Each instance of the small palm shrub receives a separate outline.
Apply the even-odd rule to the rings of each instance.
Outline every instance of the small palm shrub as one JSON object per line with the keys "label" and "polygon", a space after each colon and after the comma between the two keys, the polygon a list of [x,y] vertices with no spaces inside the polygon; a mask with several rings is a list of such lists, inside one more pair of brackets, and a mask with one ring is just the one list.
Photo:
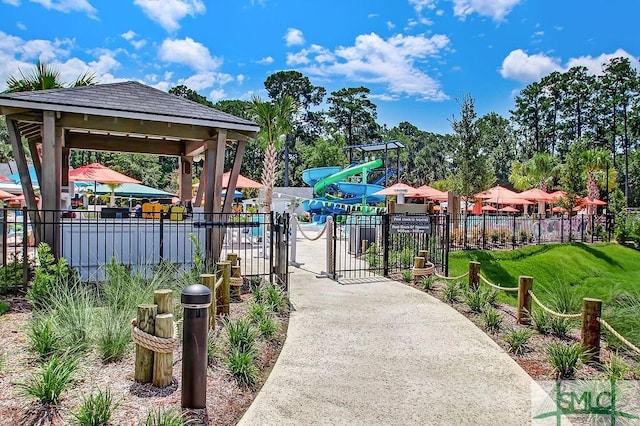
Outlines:
{"label": "small palm shrub", "polygon": [[50,248],[46,243],[42,242],[37,247],[37,255],[39,260],[39,264],[35,269],[34,276],[30,288],[27,293],[26,297],[34,309],[38,310],[47,309],[51,295],[58,283],[71,280],[74,276],[73,269],[69,267],[64,258],[60,258],[57,263]]}
{"label": "small palm shrub", "polygon": [[484,325],[487,330],[492,333],[497,334],[500,330],[502,324],[503,318],[501,314],[497,310],[490,308],[483,311],[481,317]]}
{"label": "small palm shrub", "polygon": [[469,307],[473,312],[479,313],[483,311],[486,307],[490,305],[491,301],[496,298],[494,292],[489,289],[484,288],[480,288],[476,290],[468,290],[464,292],[465,301]]}
{"label": "small palm shrub", "polygon": [[556,374],[556,378],[561,379],[570,379],[574,377],[577,370],[581,364],[587,357],[587,353],[582,345],[578,343],[568,345],[561,343],[548,343],[545,348],[545,352],[548,360]]}
{"label": "small palm shrub", "polygon": [[22,391],[23,395],[37,399],[43,406],[58,405],[62,393],[69,388],[72,383],[77,362],[75,358],[69,356],[63,357],[53,355],[49,360],[42,364],[39,371],[31,376],[26,383],[19,383],[18,386]]}
{"label": "small palm shrub", "polygon": [[250,387],[257,381],[258,376],[258,372],[254,362],[253,354],[251,353],[244,352],[237,348],[233,348],[226,360],[226,366],[240,384]]}
{"label": "small palm shrub", "polygon": [[0,315],[2,315],[9,311],[11,306],[9,302],[2,300],[0,300]]}
{"label": "small palm shrub", "polygon": [[445,302],[450,303],[456,303],[461,292],[460,287],[458,282],[454,281],[449,281],[444,289],[443,294],[443,298]]}
{"label": "small palm shrub", "polygon": [[280,313],[284,311],[285,305],[285,298],[283,293],[277,286],[269,284],[265,288],[265,302],[272,311],[276,313]]}
{"label": "small palm shrub", "polygon": [[216,338],[215,333],[211,332],[208,333],[207,342],[207,359],[209,363],[213,362],[215,358],[218,348],[216,344]]}
{"label": "small palm shrub", "polygon": [[556,337],[562,338],[566,338],[572,326],[572,322],[570,319],[553,316],[550,316],[549,323],[551,331]]}
{"label": "small palm shrub", "polygon": [[119,361],[123,358],[131,341],[131,327],[125,316],[122,312],[118,312],[112,307],[108,307],[105,311],[96,327],[95,334],[98,354],[102,362],[106,364]]}
{"label": "small palm shrub", "polygon": [[509,345],[509,352],[513,353],[516,355],[521,355],[528,349],[528,345],[532,336],[532,332],[528,329],[524,328],[518,329],[512,329],[507,332],[504,337],[505,342]]}
{"label": "small palm shrub", "polygon": [[256,287],[252,287],[251,291],[253,299],[256,304],[262,304],[265,299],[265,293],[264,289],[260,286]]}
{"label": "small palm shrub", "polygon": [[535,328],[540,334],[545,335],[551,333],[551,327],[549,315],[545,311],[539,310],[532,310],[531,315],[531,319]]}
{"label": "small palm shrub", "polygon": [[108,425],[114,410],[112,396],[109,389],[105,390],[99,390],[98,392],[90,394],[88,397],[82,399],[82,402],[73,416],[77,424],[81,426],[104,426]]}
{"label": "small palm shrub", "polygon": [[412,271],[408,270],[403,270],[401,273],[403,281],[407,282],[408,283],[412,281],[413,279],[413,275]]}
{"label": "small palm shrub", "polygon": [[61,337],[58,333],[57,329],[53,322],[52,316],[37,315],[31,322],[27,334],[29,350],[36,354],[41,361],[45,361],[60,349],[60,341]]}
{"label": "small palm shrub", "polygon": [[433,289],[433,288],[435,284],[435,278],[432,274],[432,276],[424,276],[420,279],[419,284],[423,289],[428,291],[429,290]]}
{"label": "small palm shrub", "polygon": [[259,324],[262,319],[270,315],[270,313],[266,307],[262,304],[255,303],[250,306],[248,314],[250,319],[253,324]]}
{"label": "small palm shrub", "polygon": [[262,285],[263,281],[262,277],[258,276],[251,276],[250,281],[250,288],[253,289],[251,290],[260,288]]}
{"label": "small palm shrub", "polygon": [[231,349],[236,349],[244,353],[254,354],[255,349],[255,345],[257,337],[257,332],[249,320],[242,318],[235,321],[228,321],[226,324],[226,329],[228,341]]}
{"label": "small palm shrub", "polygon": [[365,259],[371,269],[374,269],[378,267],[380,263],[380,251],[374,242],[366,249]]}
{"label": "small palm shrub", "polygon": [[278,326],[276,322],[272,316],[269,315],[264,317],[260,320],[258,327],[260,335],[266,339],[270,339],[275,336],[278,330]]}
{"label": "small palm shrub", "polygon": [[605,375],[608,380],[612,380],[616,381],[625,379],[632,369],[630,365],[625,362],[625,360],[616,353],[614,354],[612,353],[609,361],[603,364]]}
{"label": "small palm shrub", "polygon": [[185,419],[181,413],[174,409],[167,410],[157,409],[159,410],[152,409],[147,415],[145,422],[142,424],[145,426],[181,426],[186,425],[193,424],[193,421]]}

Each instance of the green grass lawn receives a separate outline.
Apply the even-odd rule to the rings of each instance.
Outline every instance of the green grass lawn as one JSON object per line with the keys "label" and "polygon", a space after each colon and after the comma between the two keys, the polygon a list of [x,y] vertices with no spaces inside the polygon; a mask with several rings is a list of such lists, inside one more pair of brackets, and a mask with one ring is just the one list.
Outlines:
{"label": "green grass lawn", "polygon": [[[463,251],[451,253],[449,276],[460,275],[468,271],[469,260],[481,262],[481,274],[491,282],[505,286],[517,286],[519,275],[533,276],[533,291],[544,302],[549,301],[550,288],[561,286],[569,286],[572,296],[579,300],[585,297],[603,299],[603,317],[636,343],[640,343],[640,252],[617,244],[591,244],[574,243],[570,244],[553,244],[533,246],[513,251]],[[517,300],[517,293],[500,292],[497,299],[501,302],[516,306]],[[625,294],[631,296],[631,306],[622,302]]]}

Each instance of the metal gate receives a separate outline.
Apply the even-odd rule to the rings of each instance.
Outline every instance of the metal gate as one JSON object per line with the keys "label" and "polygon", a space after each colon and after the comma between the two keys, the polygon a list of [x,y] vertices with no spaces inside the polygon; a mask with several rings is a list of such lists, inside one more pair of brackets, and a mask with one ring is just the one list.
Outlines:
{"label": "metal gate", "polygon": [[370,280],[407,270],[412,267],[414,258],[420,250],[428,250],[430,260],[440,272],[447,274],[448,270],[449,236],[449,215],[426,215],[384,214],[382,215],[337,215],[334,220],[329,252],[331,257],[330,261],[333,278],[340,281],[351,280]]}
{"label": "metal gate", "polygon": [[289,258],[289,226],[290,218],[288,213],[280,214],[281,213],[272,214],[271,239],[271,252],[270,256],[272,260],[271,282],[278,283],[287,293],[289,290],[289,276],[288,272]]}

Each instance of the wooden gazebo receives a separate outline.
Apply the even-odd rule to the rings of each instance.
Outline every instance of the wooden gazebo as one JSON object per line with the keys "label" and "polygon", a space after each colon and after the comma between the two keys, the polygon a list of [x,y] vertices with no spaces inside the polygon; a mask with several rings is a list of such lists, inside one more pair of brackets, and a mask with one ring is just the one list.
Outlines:
{"label": "wooden gazebo", "polygon": [[[256,136],[259,126],[254,123],[136,82],[124,82],[83,87],[0,94],[0,114],[6,117],[9,135],[36,239],[52,246],[54,252],[58,253],[55,215],[61,207],[61,194],[68,189],[69,154],[71,149],[137,153],[177,156],[180,164],[179,193],[181,200],[190,201],[192,197],[192,165],[194,156],[205,154],[204,178],[206,194],[215,194],[205,198],[204,213],[231,212],[233,197],[247,140]],[[41,197],[41,210],[38,210],[33,184],[29,175],[22,138],[26,138],[39,181]],[[221,201],[225,149],[235,146],[235,157],[226,198]],[[208,255],[215,258],[219,253],[211,242],[217,240],[213,231],[207,233]]]}

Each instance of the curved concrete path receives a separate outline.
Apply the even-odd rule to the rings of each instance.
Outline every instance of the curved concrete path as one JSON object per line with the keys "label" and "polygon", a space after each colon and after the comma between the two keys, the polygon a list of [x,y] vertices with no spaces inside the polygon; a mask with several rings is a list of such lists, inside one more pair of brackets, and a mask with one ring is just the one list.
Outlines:
{"label": "curved concrete path", "polygon": [[532,380],[502,349],[457,311],[427,294],[393,281],[345,285],[326,279],[318,279],[315,274],[323,269],[322,258],[324,239],[312,244],[299,240],[298,261],[304,262],[303,269],[292,268],[290,298],[295,308],[291,315],[287,338],[279,358],[263,388],[241,420],[239,425],[302,425],[325,424],[348,425],[521,425],[530,424],[530,397]]}

